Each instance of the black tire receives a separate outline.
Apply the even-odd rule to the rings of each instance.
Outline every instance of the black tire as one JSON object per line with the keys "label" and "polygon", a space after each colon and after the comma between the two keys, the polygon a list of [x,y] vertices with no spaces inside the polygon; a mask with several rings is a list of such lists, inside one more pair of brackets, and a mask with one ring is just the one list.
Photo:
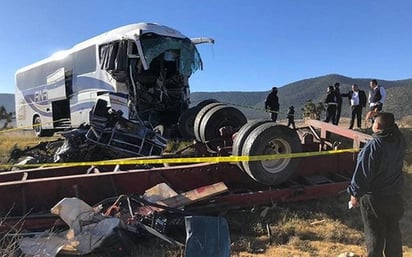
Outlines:
{"label": "black tire", "polygon": [[209,104],[214,103],[218,103],[219,101],[215,99],[208,99],[204,100],[198,103],[197,105],[200,109]]}
{"label": "black tire", "polygon": [[196,116],[197,115],[201,108],[199,106],[195,106],[190,108],[183,111],[178,120],[178,130],[180,134],[183,139],[191,140],[195,138],[194,129],[194,123]]}
{"label": "black tire", "polygon": [[[276,125],[273,123],[264,123],[253,130],[246,139],[242,148],[242,155],[253,156],[272,154],[286,154],[300,152],[302,151],[301,143],[296,131],[282,125]],[[246,161],[242,162],[243,169],[251,177],[258,182],[262,184],[273,186],[281,184],[288,180],[293,175],[297,169],[301,158],[285,158],[266,161]]]}
{"label": "black tire", "polygon": [[41,124],[42,124],[41,118],[39,116],[35,116],[33,122],[33,129],[37,137],[48,137],[53,135],[54,133],[54,131],[52,130],[47,130],[43,129]]}
{"label": "black tire", "polygon": [[208,145],[212,150],[217,150],[217,146],[221,145],[222,141],[222,137],[220,135],[219,129],[225,126],[229,126],[233,128],[233,131],[236,131],[245,124],[246,124],[247,120],[246,116],[238,109],[232,106],[224,105],[218,105],[209,110],[203,117],[201,121],[200,128],[200,134],[201,142],[209,142]]}
{"label": "black tire", "polygon": [[[270,120],[254,120],[249,122],[242,126],[238,132],[235,135],[233,143],[232,151],[232,155],[237,156],[241,156],[242,154],[242,150],[244,143],[246,139],[249,135],[251,131],[252,131],[257,127],[265,123],[269,123],[274,121]],[[238,166],[243,170],[243,167],[242,162],[238,162]]]}
{"label": "black tire", "polygon": [[200,132],[200,128],[201,122],[206,113],[211,109],[216,106],[222,105],[226,105],[222,103],[210,103],[200,109],[195,118],[194,123],[194,135],[196,140],[200,142],[203,142],[201,141]]}

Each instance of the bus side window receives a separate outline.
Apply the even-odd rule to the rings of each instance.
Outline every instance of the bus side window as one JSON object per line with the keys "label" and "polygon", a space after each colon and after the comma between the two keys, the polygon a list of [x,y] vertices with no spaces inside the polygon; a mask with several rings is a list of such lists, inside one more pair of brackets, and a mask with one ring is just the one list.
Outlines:
{"label": "bus side window", "polygon": [[100,68],[110,73],[113,77],[115,79],[120,82],[124,82],[126,78],[128,61],[127,56],[127,41],[124,40],[120,41],[112,42],[108,44],[100,46],[99,53],[100,64]]}
{"label": "bus side window", "polygon": [[72,71],[66,71],[65,74],[65,84],[66,96],[69,97],[73,94],[73,85],[72,83],[73,79],[73,75]]}
{"label": "bus side window", "polygon": [[88,73],[93,72],[96,70],[96,58],[95,45],[92,45],[92,46],[82,49],[78,51],[74,54],[74,68],[73,72],[76,76]]}

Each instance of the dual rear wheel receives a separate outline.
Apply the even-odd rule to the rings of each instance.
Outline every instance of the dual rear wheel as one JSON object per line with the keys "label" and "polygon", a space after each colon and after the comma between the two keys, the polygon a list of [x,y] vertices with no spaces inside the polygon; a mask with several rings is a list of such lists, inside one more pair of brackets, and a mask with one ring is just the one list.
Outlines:
{"label": "dual rear wheel", "polygon": [[[273,158],[256,161],[243,161],[236,163],[240,168],[256,181],[262,184],[273,186],[281,184],[288,180],[296,171],[300,162],[299,158],[293,158],[286,156],[286,158],[276,158],[277,155],[296,153],[302,151],[300,139],[296,132],[288,127],[281,125],[277,125],[270,120],[256,120],[248,122],[244,114],[236,108],[227,104],[218,102],[213,99],[208,99],[189,109],[182,113],[179,119],[179,132],[187,138],[194,139],[207,145],[210,150],[216,151],[223,146],[232,146],[232,156],[251,156],[274,155]],[[225,137],[222,129],[227,129],[232,132],[237,132],[232,136],[233,133],[228,132],[229,137]]]}
{"label": "dual rear wheel", "polygon": [[238,162],[238,166],[252,178],[259,183],[272,186],[281,184],[288,180],[296,171],[300,162],[299,158],[292,158],[287,156],[284,158],[276,158],[276,155],[289,154],[302,151],[300,140],[296,132],[288,127],[281,125],[277,125],[271,121],[264,120],[252,121],[243,126],[236,135],[233,144],[233,150],[232,154],[235,156],[251,156],[274,155],[273,159],[254,161],[246,161]]}

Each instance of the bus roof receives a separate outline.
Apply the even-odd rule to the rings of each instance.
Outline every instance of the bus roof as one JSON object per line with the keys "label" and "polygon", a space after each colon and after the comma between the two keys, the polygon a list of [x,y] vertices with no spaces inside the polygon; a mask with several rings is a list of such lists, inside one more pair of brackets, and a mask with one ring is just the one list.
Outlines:
{"label": "bus roof", "polygon": [[107,42],[123,39],[135,39],[144,34],[152,33],[164,36],[179,38],[187,38],[182,33],[174,29],[167,26],[155,23],[150,23],[140,22],[142,23],[129,24],[109,31],[74,45],[72,48],[65,50],[59,52],[51,56],[34,63],[27,66],[23,67],[16,71],[16,75],[17,74],[41,65],[50,61],[63,58],[68,55],[74,52],[92,45],[97,44],[103,44]]}

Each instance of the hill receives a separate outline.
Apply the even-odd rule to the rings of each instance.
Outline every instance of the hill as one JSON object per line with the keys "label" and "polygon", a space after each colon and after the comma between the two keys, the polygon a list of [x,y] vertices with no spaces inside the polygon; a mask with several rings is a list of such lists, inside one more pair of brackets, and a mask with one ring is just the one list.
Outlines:
{"label": "hill", "polygon": [[[278,94],[280,103],[280,112],[279,119],[285,119],[287,110],[290,105],[295,105],[296,117],[302,117],[301,109],[308,99],[315,103],[322,101],[325,98],[327,86],[332,85],[336,82],[341,82],[341,92],[348,92],[351,88],[351,84],[358,84],[359,88],[367,92],[369,91],[369,84],[370,78],[351,78],[336,74],[327,75],[298,81],[283,86],[279,86]],[[205,99],[215,99],[221,102],[229,103],[237,106],[250,119],[268,118],[268,114],[264,110],[264,102],[267,95],[270,91],[270,84],[267,91],[251,92],[228,91],[218,92],[195,92],[191,93],[191,104],[195,105]],[[380,85],[384,86],[387,91],[387,99],[384,105],[384,110],[394,113],[398,119],[408,115],[412,115],[412,111],[409,107],[409,99],[412,99],[412,79],[399,80],[395,81],[383,80],[378,79]],[[0,94],[0,105],[4,105],[8,111],[14,112],[14,94]],[[350,113],[350,107],[348,102],[345,98],[342,110],[342,117],[349,117]]]}
{"label": "hill", "polygon": [[[369,84],[370,78],[351,78],[335,74],[322,76],[303,80],[288,84],[279,88],[278,93],[280,104],[280,119],[285,119],[287,110],[290,105],[295,105],[296,117],[301,117],[301,109],[308,99],[315,103],[325,100],[327,86],[332,85],[336,82],[340,82],[341,86],[340,89],[343,94],[351,90],[351,84],[358,84],[360,89],[364,90],[367,94],[369,90]],[[195,92],[191,94],[191,101],[193,105],[205,99],[212,98],[226,103],[230,103],[236,105],[246,114],[249,119],[267,118],[268,114],[264,112],[264,102],[267,95],[270,91],[270,85],[267,91],[257,92]],[[412,110],[408,107],[409,103],[408,101],[412,96],[412,79],[399,80],[395,81],[383,80],[378,79],[379,84],[385,87],[387,94],[387,98],[384,107],[385,111],[393,112],[398,118],[408,115],[412,115]],[[344,99],[342,110],[342,116],[350,117],[350,106],[348,100]]]}
{"label": "hill", "polygon": [[6,108],[7,112],[14,112],[15,110],[15,101],[14,94],[0,94],[0,106],[4,106]]}

